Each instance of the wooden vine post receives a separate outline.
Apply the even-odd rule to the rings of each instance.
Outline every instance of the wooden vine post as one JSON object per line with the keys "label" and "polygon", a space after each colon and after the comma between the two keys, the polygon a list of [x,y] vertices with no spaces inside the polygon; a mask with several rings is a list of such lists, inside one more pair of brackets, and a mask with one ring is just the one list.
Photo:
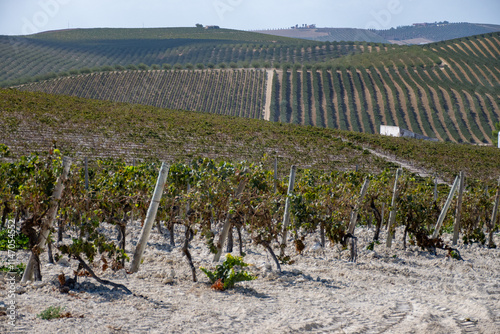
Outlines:
{"label": "wooden vine post", "polygon": [[454,232],[452,241],[452,245],[457,245],[458,238],[459,236],[460,227],[461,213],[463,194],[464,189],[465,185],[465,174],[462,170],[459,175],[459,190],[456,209],[454,225]]}
{"label": "wooden vine post", "polygon": [[381,227],[384,226],[385,221],[384,220],[385,216],[384,218],[385,214],[385,203],[382,203],[381,216],[381,223],[380,225]]}
{"label": "wooden vine post", "polygon": [[85,175],[84,173],[85,183],[85,190],[89,191],[89,182],[88,165],[88,159],[86,156],[84,159],[84,167]]}
{"label": "wooden vine post", "polygon": [[361,191],[360,195],[351,214],[351,218],[350,223],[348,229],[348,233],[354,235],[354,232],[357,221],[359,209],[361,206],[363,200],[368,188],[369,183],[369,179],[370,178],[366,177],[363,185]]}
{"label": "wooden vine post", "polygon": [[493,233],[497,219],[498,208],[500,203],[500,179],[499,177],[495,198],[495,202],[493,210],[489,228],[488,239],[488,247],[492,248],[496,247],[493,241]]}
{"label": "wooden vine post", "polygon": [[148,240],[151,229],[155,220],[159,204],[161,199],[168,174],[169,170],[169,166],[163,162],[161,167],[155,188],[151,202],[147,212],[144,224],[142,228],[140,237],[135,250],[133,261],[131,265],[130,272],[134,273],[138,271],[143,253]]}
{"label": "wooden vine post", "polygon": [[275,157],[274,164],[274,193],[278,192],[277,191],[278,171],[277,172],[278,164],[278,159],[279,158]]}
{"label": "wooden vine post", "polygon": [[402,169],[398,168],[396,172],[395,181],[393,191],[393,196],[391,202],[391,210],[389,214],[389,220],[388,218],[387,228],[388,232],[386,242],[386,247],[390,248],[392,246],[392,242],[393,234],[392,227],[395,222],[396,214],[396,208],[397,190],[397,186],[398,180],[402,173]]}
{"label": "wooden vine post", "polygon": [[439,232],[447,212],[451,204],[454,195],[458,187],[459,181],[460,183],[460,179],[459,175],[458,175],[455,180],[449,194],[446,202],[441,212],[435,227],[434,234],[433,232],[432,238],[436,239],[439,235]]}
{"label": "wooden vine post", "polygon": [[[47,213],[47,218],[43,222],[40,228],[40,230],[35,251],[41,252],[47,240],[51,228],[56,218],[57,214],[59,201],[61,198],[62,192],[64,188],[64,182],[67,178],[72,160],[68,157],[63,157],[63,170],[61,175],[57,179],[53,192],[49,211]],[[28,280],[32,280],[35,267],[34,266],[39,264],[38,255],[34,255],[33,250],[29,260],[22,278],[21,282],[27,282]]]}
{"label": "wooden vine post", "polygon": [[434,201],[437,202],[438,197],[437,184],[438,186],[437,174],[434,178]]}
{"label": "wooden vine post", "polygon": [[280,246],[280,257],[285,257],[285,251],[287,240],[287,235],[288,227],[290,219],[290,204],[291,206],[290,196],[293,192],[294,185],[296,173],[296,166],[292,164],[291,168],[287,196],[285,205],[285,209],[283,221],[283,233],[282,242]]}
{"label": "wooden vine post", "polygon": [[[228,235],[231,226],[232,214],[228,213],[220,236],[218,241],[216,245],[217,251],[217,252],[214,256],[213,262],[217,262],[219,261],[222,254],[222,250],[226,239]],[[245,187],[247,181],[246,180],[242,180],[238,185],[238,187],[235,193],[235,197],[239,197],[240,195],[243,191]]]}

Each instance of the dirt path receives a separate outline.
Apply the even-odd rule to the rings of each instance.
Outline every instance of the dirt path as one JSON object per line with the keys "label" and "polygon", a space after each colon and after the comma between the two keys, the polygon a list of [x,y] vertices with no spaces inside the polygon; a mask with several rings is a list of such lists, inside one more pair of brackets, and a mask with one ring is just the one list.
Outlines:
{"label": "dirt path", "polygon": [[[496,86],[494,84],[482,69],[476,64],[474,64],[475,67],[480,73],[484,79],[485,80],[486,80],[491,87],[492,87]],[[480,83],[481,81],[475,71],[467,64],[471,71],[475,76]],[[497,81],[498,83],[498,79],[495,78]]]}
{"label": "dirt path", "polygon": [[329,89],[329,87],[325,87],[324,82],[325,84],[325,79],[323,76],[323,71],[319,71],[319,77],[321,81],[320,84],[322,88],[323,91],[321,105],[322,103],[323,115],[325,127],[331,127],[334,125],[328,124],[328,115],[329,111],[327,108],[326,94],[324,93],[326,89]]}
{"label": "dirt path", "polygon": [[497,103],[496,104],[496,99],[494,97],[487,93],[488,94],[485,94],[488,99],[489,99],[491,105],[492,103],[494,111],[494,112],[496,116],[500,119],[500,109]]}
{"label": "dirt path", "polygon": [[[444,67],[445,65],[439,67],[439,70],[435,68],[431,70],[436,77],[441,81],[443,81],[442,75],[446,76],[446,78],[450,79],[445,70],[444,71]],[[450,66],[447,63],[445,64],[448,66]],[[431,80],[432,82],[432,77]],[[444,63],[444,60],[443,61]]]}
{"label": "dirt path", "polygon": [[378,133],[380,129],[376,129],[376,123],[375,119],[374,108],[372,99],[372,95],[369,90],[367,85],[368,84],[364,82],[363,77],[363,76],[360,70],[357,70],[357,74],[359,74],[359,79],[363,87],[364,95],[364,99],[366,100],[367,106],[367,112],[371,119],[371,124],[373,124],[373,129],[374,133]]}
{"label": "dirt path", "polygon": [[[496,75],[491,68],[484,66],[484,67],[488,72],[489,76],[488,74],[487,79],[488,77],[494,80],[495,83],[499,83],[500,81],[500,77],[497,77]],[[475,66],[478,67],[477,63]]]}
{"label": "dirt path", "polygon": [[348,77],[350,74],[349,83],[351,85],[353,93],[354,103],[356,111],[355,111],[360,121],[360,127],[362,132],[367,132],[370,130],[365,128],[363,120],[363,115],[361,103],[360,94],[357,89],[355,84],[354,83],[354,75],[356,75],[356,73],[352,73],[351,71],[347,71]]}
{"label": "dirt path", "polygon": [[438,112],[438,117],[448,137],[451,141],[455,141],[454,137],[451,134],[447,126],[445,126],[446,123],[444,119],[444,112],[445,112],[439,102],[438,94],[436,90],[432,87],[429,86],[429,90],[432,92],[433,98],[433,103],[436,108]]}
{"label": "dirt path", "polygon": [[[373,78],[371,71],[367,70],[366,69],[367,74],[370,79],[371,83],[370,84],[374,89],[376,97],[376,102],[379,108],[381,116],[381,123],[384,124],[388,124],[385,110],[386,106],[383,102],[383,98],[382,93],[380,89]],[[379,129],[375,129],[377,134],[379,131]]]}
{"label": "dirt path", "polygon": [[[398,75],[403,84],[405,85],[407,90],[409,94],[409,101],[414,111],[415,117],[417,121],[417,123],[420,129],[419,129],[422,133],[423,134],[428,137],[434,137],[434,135],[438,131],[436,131],[434,126],[433,128],[434,134],[428,133],[427,132],[423,124],[423,122],[419,111],[418,108],[417,98],[415,93],[412,88],[404,79],[398,69],[396,72]],[[406,113],[408,115],[410,111],[407,106]],[[423,92],[423,95],[425,95],[425,92]],[[430,126],[433,126],[432,122]],[[431,120],[431,118],[428,119]]]}
{"label": "dirt path", "polygon": [[304,81],[304,76],[303,72],[305,71],[298,71],[298,74],[300,82],[300,88],[299,86],[300,94],[300,108],[301,112],[299,115],[300,124],[304,125],[305,123],[305,117],[306,113],[305,106],[305,102],[304,102],[306,97],[304,96],[304,92],[303,88],[306,83]]}
{"label": "dirt path", "polygon": [[[412,80],[415,85],[416,85],[420,92],[422,105],[427,115],[428,120],[432,128],[433,134],[433,136],[428,134],[429,138],[434,136],[441,140],[445,140],[441,136],[437,130],[437,126],[435,125],[434,118],[432,115],[430,104],[429,96],[427,96],[427,93],[421,85],[411,76],[409,76]],[[414,74],[418,75],[418,72]]]}
{"label": "dirt path", "polygon": [[496,43],[500,48],[500,42],[499,38],[498,40],[496,36],[492,36],[492,38]]}
{"label": "dirt path", "polygon": [[[416,166],[410,161],[406,161],[402,159],[398,159],[397,157],[389,155],[389,154],[382,153],[376,150],[362,144],[362,148],[369,151],[370,153],[375,155],[380,158],[398,165],[402,168],[406,169],[411,172],[423,177],[434,177],[435,173],[426,169],[422,167]],[[442,179],[438,176],[436,181],[440,184],[446,184],[450,186],[452,185]],[[350,141],[344,138],[340,138],[344,142],[348,142]]]}
{"label": "dirt path", "polygon": [[331,111],[334,113],[333,117],[334,119],[337,123],[337,127],[340,128],[340,112],[341,112],[338,107],[338,91],[337,93],[334,87],[334,83],[333,83],[335,79],[333,73],[335,72],[327,71],[328,75],[330,76],[329,80],[329,82],[331,77],[332,91],[332,95],[333,109],[335,110]]}
{"label": "dirt path", "polygon": [[[385,69],[389,77],[393,83],[399,95],[399,101],[401,109],[405,111],[404,114],[404,118],[408,128],[408,130],[418,133],[418,129],[413,129],[410,122],[408,113],[407,100],[403,91],[403,90],[392,75],[387,67],[385,67]],[[404,127],[403,125],[399,125],[400,127]],[[397,120],[397,117],[394,119]],[[395,111],[398,112],[400,111]]]}
{"label": "dirt path", "polygon": [[319,112],[319,107],[316,106],[316,102],[314,84],[314,78],[313,71],[307,71],[307,76],[308,80],[310,83],[310,89],[311,93],[310,98],[310,115],[309,115],[311,122],[313,126],[317,126],[318,122]]}
{"label": "dirt path", "polygon": [[463,46],[458,43],[455,43],[454,46],[458,49],[464,53],[468,56],[470,56],[470,55],[463,47]]}
{"label": "dirt path", "polygon": [[[473,84],[473,82],[461,65],[456,60],[452,60],[453,62],[453,64],[460,72],[470,84]],[[457,76],[454,70],[453,71],[458,78],[460,78],[460,76]],[[476,77],[477,79],[477,76]]]}
{"label": "dirt path", "polygon": [[497,55],[500,54],[500,49],[495,45],[491,39],[485,39],[491,47],[495,51]]}
{"label": "dirt path", "polygon": [[478,55],[470,45],[464,42],[460,43],[471,52],[474,56],[479,57]]}
{"label": "dirt path", "polygon": [[451,98],[447,90],[439,86],[439,88],[441,91],[444,97],[444,99],[448,107],[448,113],[450,118],[454,124],[455,127],[462,141],[467,142],[467,140],[464,133],[463,134],[459,125],[458,126],[458,121],[454,111],[453,104],[451,100]]}
{"label": "dirt path", "polygon": [[[418,166],[413,165],[411,161],[406,161],[397,158],[374,150],[367,147],[362,147],[367,150],[371,153],[385,160],[396,164],[405,169],[422,177],[433,177],[434,173],[423,168]],[[451,185],[442,179],[438,177],[438,183],[443,184]]]}
{"label": "dirt path", "polygon": [[270,119],[271,110],[270,110],[272,99],[272,91],[274,74],[273,70],[267,70],[267,78],[266,83],[267,81],[266,88],[266,97],[264,111],[264,120],[265,120],[269,121]]}
{"label": "dirt path", "polygon": [[[451,63],[452,61],[454,66],[453,66],[448,66],[448,70],[453,73],[454,78],[460,81],[460,83],[463,83],[463,81],[461,77],[457,75],[457,72],[456,72],[454,67],[455,66],[459,67],[459,65],[452,59],[450,59]],[[453,81],[454,79],[452,80],[449,76],[449,79]],[[463,74],[463,69],[462,72]],[[470,82],[470,79],[469,80]]]}
{"label": "dirt path", "polygon": [[375,69],[380,80],[384,87],[386,94],[389,112],[392,114],[392,118],[394,121],[396,126],[397,124],[397,118],[396,114],[394,98],[394,94],[391,89],[385,81],[378,68],[375,68]]}
{"label": "dirt path", "polygon": [[483,51],[475,42],[471,40],[471,42],[486,58],[490,58],[490,56],[494,59],[495,59],[499,56],[494,55],[488,47],[484,44],[482,40],[477,40],[477,41],[489,54],[490,55],[486,55]]}
{"label": "dirt path", "polygon": [[[483,96],[477,92],[475,92],[475,96],[479,101],[480,106],[484,112],[487,118],[490,128],[494,128],[494,122],[490,113],[487,107],[486,106],[486,101],[485,101]],[[490,139],[488,135],[487,139]]]}
{"label": "dirt path", "polygon": [[349,99],[348,95],[347,90],[345,87],[346,80],[348,80],[348,78],[344,78],[342,72],[337,72],[340,73],[341,81],[344,88],[343,91],[344,94],[341,98],[343,99],[346,112],[345,117],[348,128],[349,131],[353,131],[353,126],[351,116],[351,112],[355,112],[350,109],[349,103]]}
{"label": "dirt path", "polygon": [[481,110],[477,110],[476,105],[473,100],[472,96],[467,92],[464,90],[461,91],[464,93],[465,97],[468,101],[468,103],[472,112],[476,115],[475,120],[477,125],[484,137],[488,142],[489,143],[491,143],[490,134],[487,133],[484,128],[478,116],[480,112],[483,112]]}
{"label": "dirt path", "polygon": [[456,90],[452,89],[451,89],[458,103],[458,111],[461,115],[461,117],[463,120],[467,129],[471,136],[473,140],[478,143],[482,142],[479,139],[472,130],[472,127],[469,121],[465,111],[464,101],[463,101],[461,96],[460,95]]}
{"label": "dirt path", "polygon": [[[443,58],[441,56],[440,59],[442,62],[442,66],[440,66],[441,72],[442,73],[451,81],[451,79],[449,75],[445,69],[447,66],[450,70],[451,68],[450,64]],[[445,51],[446,50],[442,47],[441,49]]]}

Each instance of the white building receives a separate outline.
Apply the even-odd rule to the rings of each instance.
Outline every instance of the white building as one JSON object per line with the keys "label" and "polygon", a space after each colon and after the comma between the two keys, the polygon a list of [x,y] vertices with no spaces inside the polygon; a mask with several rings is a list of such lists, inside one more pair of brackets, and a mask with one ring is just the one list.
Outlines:
{"label": "white building", "polygon": [[397,137],[403,137],[419,139],[433,141],[438,141],[438,139],[436,138],[432,138],[417,134],[405,129],[401,128],[397,126],[393,126],[381,125],[380,128],[380,134],[383,135]]}

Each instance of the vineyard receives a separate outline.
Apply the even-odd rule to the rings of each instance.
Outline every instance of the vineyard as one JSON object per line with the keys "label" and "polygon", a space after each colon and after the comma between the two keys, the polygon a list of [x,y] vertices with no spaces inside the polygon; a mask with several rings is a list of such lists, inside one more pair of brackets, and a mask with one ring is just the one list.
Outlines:
{"label": "vineyard", "polygon": [[490,182],[500,173],[500,153],[495,147],[460,145],[449,142],[439,143],[336,130],[332,129],[258,120],[205,113],[182,111],[56,95],[0,89],[0,142],[9,146],[14,157],[50,150],[55,145],[64,153],[72,156],[117,157],[139,160],[157,158],[170,162],[183,161],[199,157],[237,161],[241,160],[258,161],[264,154],[280,156],[281,166],[295,164],[321,170],[359,170],[376,173],[394,165],[393,162],[409,164],[428,173],[437,173],[440,178],[451,182],[458,171],[463,170],[471,177]]}
{"label": "vineyard", "polygon": [[[183,251],[191,267],[193,281],[197,280],[188,245],[193,237],[203,238],[210,253],[220,256],[226,238],[234,227],[240,239],[240,254],[244,255],[241,234],[249,235],[255,244],[263,247],[274,260],[278,270],[282,264],[288,264],[285,250],[290,232],[299,253],[304,236],[317,232],[323,246],[329,240],[332,245],[338,243],[351,248],[351,262],[356,260],[355,228],[359,225],[375,225],[372,243],[378,242],[383,222],[387,223],[386,247],[391,247],[392,235],[400,225],[405,228],[404,243],[414,244],[434,254],[440,249],[448,251],[450,256],[459,259],[461,254],[440,238],[441,230],[454,230],[453,246],[457,244],[459,235],[464,244],[479,243],[494,249],[493,231],[498,228],[497,212],[500,188],[496,187],[485,188],[481,182],[457,177],[450,192],[447,186],[439,185],[431,178],[420,178],[398,169],[396,174],[387,170],[379,174],[334,171],[330,173],[292,167],[289,177],[278,177],[277,172],[265,168],[266,160],[256,164],[248,162],[233,163],[226,161],[218,163],[210,159],[197,159],[188,164],[176,163],[169,166],[163,164],[154,193],[157,213],[147,208],[159,166],[157,162],[130,166],[120,161],[106,160],[73,164],[69,158],[62,159],[59,150],[55,149],[48,155],[31,155],[10,163],[0,164],[2,228],[8,219],[15,219],[20,231],[28,237],[35,261],[39,255],[34,248],[43,234],[47,238],[48,228],[57,226],[59,243],[65,231],[71,235],[72,243],[58,247],[58,252],[79,260],[82,264],[105,256],[123,266],[128,258],[124,247],[127,223],[134,219],[150,224],[156,221],[160,232],[165,227],[169,232],[171,246],[175,246],[174,230],[177,224],[185,227]],[[101,233],[99,227],[102,222],[116,224],[120,232],[119,244],[114,243]],[[446,215],[456,192],[456,215]],[[52,200],[58,184],[62,185],[57,204]],[[51,216],[58,217],[57,225],[53,222],[41,224]],[[35,277],[41,277],[40,268],[34,267]],[[139,264],[135,258],[132,271],[137,270]],[[8,155],[8,149],[3,145],[1,154]],[[274,252],[275,244],[280,245],[279,255]],[[33,268],[28,268],[27,280]],[[58,213],[52,212],[54,204]]]}
{"label": "vineyard", "polygon": [[[360,301],[355,289],[346,286],[352,282],[375,280],[380,294],[381,284],[393,284],[389,295],[397,294],[397,303],[388,310],[378,309],[387,316],[366,326],[372,329],[391,328],[406,320],[414,307],[427,310],[444,304],[428,291],[429,284],[454,278],[444,273],[429,273],[428,266],[451,265],[460,273],[478,265],[478,251],[490,270],[497,267],[498,211],[500,185],[485,188],[485,184],[469,178],[457,177],[452,188],[398,169],[374,174],[334,171],[329,173],[291,166],[290,175],[280,176],[266,166],[273,162],[265,159],[257,163],[195,159],[188,163],[161,164],[157,161],[133,164],[114,159],[77,160],[62,156],[57,148],[46,154],[33,154],[0,164],[0,203],[2,228],[16,237],[8,245],[25,263],[18,264],[19,293],[24,293],[40,305],[63,305],[70,308],[64,317],[76,319],[60,322],[58,326],[82,327],[82,323],[94,322],[92,302],[104,303],[96,308],[117,317],[116,304],[127,318],[130,304],[141,305],[156,318],[158,310],[169,313],[172,304],[190,297],[181,297],[188,290],[207,295],[224,308],[226,304],[218,298],[243,294],[250,305],[264,297],[267,302],[275,298],[272,289],[293,289],[293,293],[303,299],[303,291],[333,289],[336,295],[346,293],[355,298],[357,307],[350,302],[344,303],[337,318],[323,324],[330,331],[348,328],[356,330],[366,321],[359,310]],[[498,322],[498,305],[486,298],[480,298],[487,313],[474,313],[473,320],[465,319],[466,310],[443,308],[455,322],[449,325],[470,330],[495,327]],[[53,326],[53,322],[35,322],[34,314],[22,299],[19,303],[23,317],[16,322],[19,328]],[[492,293],[498,278],[494,271],[484,275],[482,264],[473,271],[481,271],[481,284]],[[408,279],[414,280],[412,291],[400,293],[400,285],[408,288]],[[266,259],[265,265],[249,267],[242,259],[258,263]],[[225,253],[225,261],[212,272],[207,269],[218,262]],[[9,149],[2,145],[0,153],[8,159]],[[233,284],[243,281],[253,281],[241,288]],[[338,274],[340,279],[325,277],[326,273]],[[307,317],[299,314],[297,328]],[[226,270],[217,282],[214,278],[222,269]],[[461,287],[465,284],[455,277],[453,283]],[[136,328],[139,323],[134,320],[127,328]],[[197,312],[198,306],[190,306],[190,313]],[[469,299],[462,296],[460,301],[470,303]],[[197,298],[196,305],[206,305]],[[38,318],[51,319],[41,313]],[[310,277],[317,272],[322,278]],[[317,314],[319,306],[311,305]],[[318,267],[318,261],[328,267]],[[206,283],[205,273],[212,283]],[[158,328],[152,322],[148,328]],[[367,290],[361,289],[366,299]],[[378,277],[368,278],[378,272]]]}
{"label": "vineyard", "polygon": [[[491,134],[499,118],[500,78],[498,58],[500,47],[500,40],[497,34],[429,45],[430,56],[415,57],[415,52],[409,59],[407,55],[388,52],[386,57],[375,57],[364,66],[357,66],[356,62],[364,64],[369,53],[353,57],[349,61],[355,65],[348,66],[340,60],[322,68],[306,71],[294,69],[286,75],[276,76],[280,80],[273,91],[273,107],[270,120],[279,121],[289,120],[291,115],[295,123],[371,133],[378,133],[380,125],[396,125],[424,135],[446,141],[476,143],[492,143]],[[434,62],[434,56],[439,56],[440,62]],[[300,82],[291,78],[301,78]],[[414,62],[417,57],[419,63]]]}
{"label": "vineyard", "polygon": [[[378,43],[311,41],[234,30],[193,28],[125,29],[71,29],[18,37],[0,36],[0,88],[0,106],[0,297],[0,332],[37,333],[82,332],[215,333],[404,333],[410,328],[414,333],[495,333],[500,327],[500,218],[500,153],[491,134],[500,129],[500,32],[489,33],[494,27],[451,23],[445,30],[450,36],[485,29],[488,33],[420,46],[380,44],[375,31],[317,29],[321,39],[370,39]],[[378,135],[381,125],[395,125],[426,136],[438,138],[436,142]],[[412,28],[387,30],[381,39],[414,39]],[[435,39],[431,27],[417,27]]]}
{"label": "vineyard", "polygon": [[[46,81],[36,84],[36,89],[47,93],[67,95],[104,100],[150,105],[162,108],[190,110],[219,114],[259,119],[263,118],[263,112],[265,97],[266,72],[261,70],[218,70],[174,71],[151,70],[149,71],[138,71],[106,72],[61,78],[54,81]],[[31,84],[22,88],[30,90]]]}
{"label": "vineyard", "polygon": [[[272,77],[259,70],[229,70],[137,71],[107,72],[61,78],[19,86],[19,89],[151,105],[161,107],[196,110],[227,115],[262,119],[266,97],[271,100],[270,121],[308,125],[375,134],[379,133],[380,125],[395,125],[426,136],[458,143],[492,144],[491,134],[500,118],[500,65],[498,58],[500,47],[500,37],[497,33],[432,44],[425,47],[380,48],[368,45],[360,46],[351,45],[352,50],[363,50],[359,54],[313,65],[284,64]],[[271,96],[266,96],[265,89],[271,79],[273,83]]]}

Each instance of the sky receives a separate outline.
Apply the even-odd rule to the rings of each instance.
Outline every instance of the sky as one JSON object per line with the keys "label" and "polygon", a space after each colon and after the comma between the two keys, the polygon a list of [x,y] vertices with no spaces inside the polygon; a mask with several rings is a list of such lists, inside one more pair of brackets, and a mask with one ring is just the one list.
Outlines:
{"label": "sky", "polygon": [[73,28],[116,27],[138,28],[147,27],[192,27],[199,23],[205,25],[218,25],[223,28],[246,30],[274,29],[287,28],[296,24],[315,24],[319,27],[337,27],[383,29],[416,23],[441,21],[500,24],[500,0],[0,0],[0,35],[26,35],[44,31]]}

